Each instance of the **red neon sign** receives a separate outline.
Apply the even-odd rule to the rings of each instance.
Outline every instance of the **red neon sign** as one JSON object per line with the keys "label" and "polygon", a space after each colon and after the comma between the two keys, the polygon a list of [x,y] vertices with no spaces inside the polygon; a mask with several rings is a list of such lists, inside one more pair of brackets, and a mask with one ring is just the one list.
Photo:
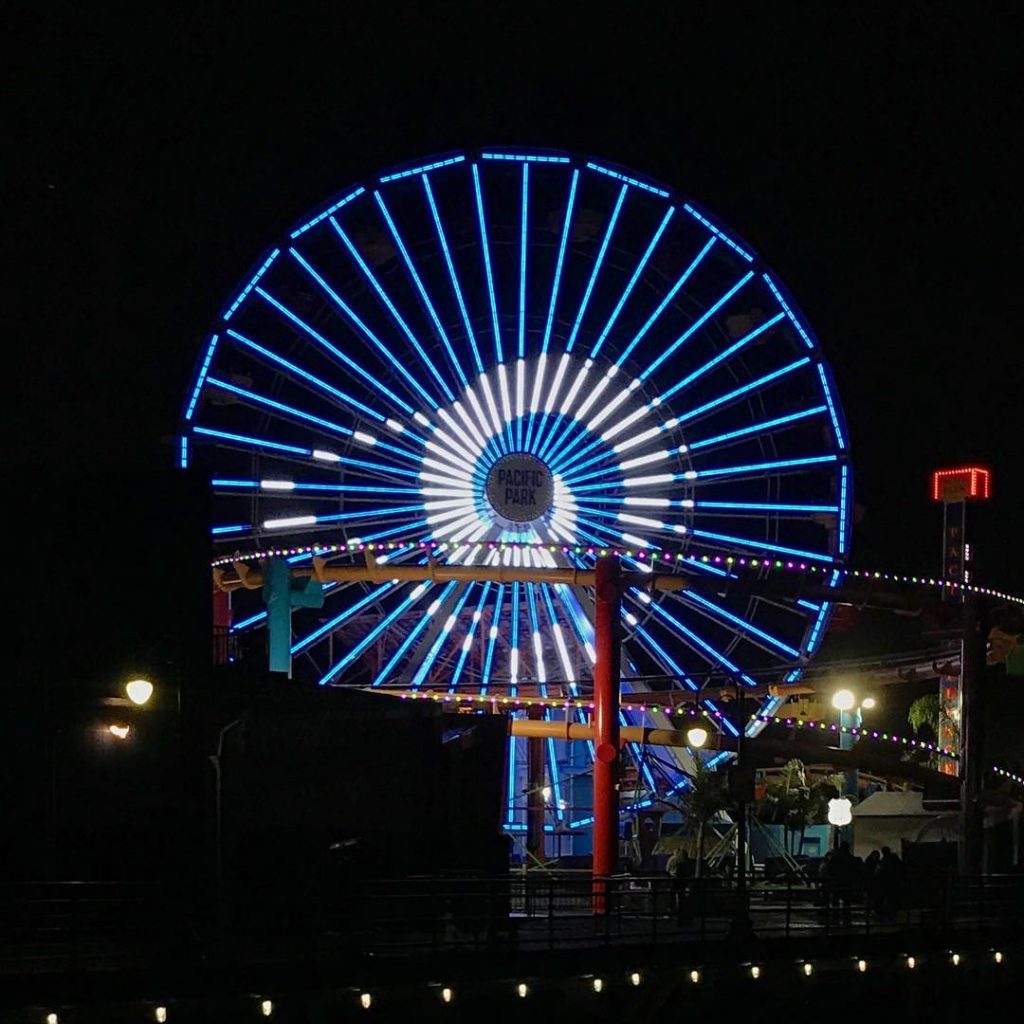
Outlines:
{"label": "red neon sign", "polygon": [[986,500],[990,499],[991,473],[989,469],[977,466],[966,466],[962,467],[934,471],[931,478],[931,496],[934,501],[957,502],[967,500]]}

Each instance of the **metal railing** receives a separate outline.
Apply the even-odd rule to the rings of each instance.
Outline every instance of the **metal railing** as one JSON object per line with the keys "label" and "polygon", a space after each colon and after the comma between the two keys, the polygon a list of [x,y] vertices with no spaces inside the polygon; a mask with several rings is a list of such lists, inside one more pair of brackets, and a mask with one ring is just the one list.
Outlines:
{"label": "metal railing", "polygon": [[665,877],[620,876],[604,880],[604,913],[595,912],[590,874],[535,873],[497,878],[430,877],[386,881],[352,880],[332,888],[300,891],[294,886],[227,888],[221,893],[146,885],[91,883],[47,883],[0,886],[0,969],[9,970],[71,961],[140,962],[156,957],[206,957],[228,949],[236,956],[274,953],[283,956],[338,952],[403,956],[461,951],[540,950],[577,947],[677,944],[702,946],[725,939],[746,916],[760,938],[796,939],[888,933],[935,937],[977,931],[1024,932],[1024,875],[910,877],[886,887],[862,884],[825,888],[786,882],[757,884],[741,906],[735,890],[715,878],[681,883]]}

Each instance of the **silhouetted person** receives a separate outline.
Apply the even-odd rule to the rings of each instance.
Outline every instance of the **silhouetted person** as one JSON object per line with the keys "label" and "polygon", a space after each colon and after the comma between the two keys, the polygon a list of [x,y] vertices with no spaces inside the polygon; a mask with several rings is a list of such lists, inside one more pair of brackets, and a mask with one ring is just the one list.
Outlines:
{"label": "silhouetted person", "polygon": [[860,881],[863,869],[863,863],[851,853],[849,843],[844,840],[828,859],[825,870],[832,906],[842,906],[842,922],[844,926],[850,925],[852,917],[851,908],[851,901],[854,889]]}
{"label": "silhouetted person", "polygon": [[904,866],[900,858],[886,845],[882,850],[876,876],[877,880],[881,916],[887,918],[894,917],[900,905],[900,891],[902,887],[904,872]]}

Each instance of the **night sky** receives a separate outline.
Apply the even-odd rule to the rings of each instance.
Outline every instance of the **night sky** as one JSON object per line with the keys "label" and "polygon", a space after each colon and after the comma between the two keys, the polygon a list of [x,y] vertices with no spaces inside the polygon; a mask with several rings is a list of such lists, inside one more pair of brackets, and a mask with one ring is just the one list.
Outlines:
{"label": "night sky", "polygon": [[[853,437],[857,499],[864,512],[854,534],[853,562],[863,567],[938,572],[940,515],[925,493],[929,469],[975,459],[994,468],[994,499],[975,519],[980,580],[1024,592],[1018,535],[1024,509],[1020,287],[1022,109],[1016,36],[995,6],[966,7],[957,19],[921,4],[837,11],[833,5],[769,5],[757,17],[670,13],[668,4],[638,16],[629,5],[553,12],[552,5],[327,5],[307,19],[281,4],[229,18],[189,4],[151,15],[143,4],[125,19],[59,13],[59,5],[16,15],[8,36],[15,190],[5,205],[14,218],[13,319],[8,312],[9,379],[14,383],[4,439],[8,478],[18,481],[23,509],[37,478],[53,502],[86,501],[106,475],[171,464],[170,440],[201,342],[220,306],[260,253],[305,211],[378,169],[438,151],[499,143],[574,149],[635,168],[692,196],[749,241],[796,295],[832,363]],[[85,481],[85,493],[70,496],[51,480],[69,471]],[[128,521],[127,536],[142,537],[146,526]]]}

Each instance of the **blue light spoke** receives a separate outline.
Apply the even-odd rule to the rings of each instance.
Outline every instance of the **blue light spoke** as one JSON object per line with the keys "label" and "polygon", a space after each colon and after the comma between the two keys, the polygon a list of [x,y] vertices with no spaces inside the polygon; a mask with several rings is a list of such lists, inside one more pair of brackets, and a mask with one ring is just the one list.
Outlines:
{"label": "blue light spoke", "polygon": [[657,244],[661,238],[675,212],[675,207],[669,207],[630,279],[619,300],[591,350],[590,357],[596,358],[603,344],[614,325],[652,255]]}
{"label": "blue light spoke", "polygon": [[624,184],[621,189],[607,227],[570,335],[566,345],[566,351],[571,353],[573,349],[582,321],[590,300],[598,275],[602,265],[616,224],[628,190],[628,185]]}
{"label": "blue light spoke", "polygon": [[[330,286],[326,280],[294,247],[289,252],[339,308],[362,335],[423,399],[431,410],[435,410],[438,404],[406,367],[377,336],[348,303]],[[382,385],[377,377],[369,373],[326,341],[292,312],[263,291],[259,290],[273,304],[317,340],[328,348],[376,389],[387,395],[411,415],[414,410]]]}
{"label": "blue light spoke", "polygon": [[316,425],[328,431],[350,438],[354,432],[348,428],[266,397],[213,377],[209,377],[208,382],[212,386],[236,395],[248,402],[274,410],[286,416]]}
{"label": "blue light spoke", "polygon": [[824,553],[813,552],[770,543],[749,538],[743,538],[694,528],[689,531],[694,538],[716,541],[729,545],[735,545],[742,548],[760,551],[765,551],[823,562],[833,562],[832,556]]}
{"label": "blue light spoke", "polygon": [[240,632],[267,620],[267,611],[260,611],[232,624],[229,629],[230,632]]}
{"label": "blue light spoke", "polygon": [[[435,380],[449,402],[455,401],[455,395],[428,355],[412,330],[351,240],[335,218],[331,217],[330,222],[335,232],[347,249],[349,253],[388,311],[419,357],[421,364],[425,366]],[[460,368],[459,373],[463,386],[468,383]]]}
{"label": "blue light spoke", "polygon": [[764,273],[762,277],[767,284],[792,324],[809,349],[814,349],[814,343],[793,312],[791,308],[782,295],[780,290],[768,274]]}
{"label": "blue light spoke", "polygon": [[471,347],[476,365],[481,365],[477,343],[463,295],[452,259],[446,236],[428,177],[424,174],[421,178],[445,261],[462,319],[467,339]]}
{"label": "blue light spoke", "polygon": [[685,642],[710,662],[720,665],[735,675],[748,686],[757,686],[756,682],[725,655],[674,616],[659,602],[653,602],[648,607],[659,617],[669,623],[671,629],[683,638]]}
{"label": "blue light spoke", "polygon": [[707,509],[737,511],[784,513],[788,512],[818,514],[836,514],[839,510],[839,506],[833,505],[742,502],[695,500],[694,505],[695,512]]}
{"label": "blue light spoke", "polygon": [[267,439],[218,430],[201,426],[195,426],[192,433],[230,441],[249,447],[256,447],[308,457],[312,456],[312,449],[288,444]]}
{"label": "blue light spoke", "polygon": [[474,185],[475,201],[481,240],[481,245],[490,305],[494,343],[497,363],[501,364],[503,360],[502,347],[489,245],[478,166],[474,163],[471,168]]}
{"label": "blue light spoke", "polygon": [[342,402],[379,423],[384,423],[386,418],[384,415],[331,385],[326,382],[233,329],[226,331],[236,341],[272,362],[280,366],[295,376],[304,380]]}
{"label": "blue light spoke", "polygon": [[702,248],[681,275],[631,341],[623,350],[616,361],[616,366],[621,366],[646,335],[650,328],[675,297],[715,244],[715,239],[711,238]]}
{"label": "blue light spoke", "polygon": [[[374,197],[383,216],[393,239],[401,254],[406,267],[413,282],[441,340],[453,369],[463,382],[465,387],[468,383],[465,379],[458,359],[434,305],[413,262],[401,235],[380,192],[374,192]],[[483,372],[483,367],[479,360],[479,355],[474,350],[477,360],[477,372]]]}
{"label": "blue light spoke", "polygon": [[667,400],[717,366],[728,359],[742,348],[778,323],[784,316],[780,313],[761,324],[675,384],[660,396],[662,402]]}
{"label": "blue light spoke", "polygon": [[425,177],[428,172],[463,162],[465,158],[464,154],[451,157],[379,177],[379,181],[383,184],[405,178],[419,175]]}
{"label": "blue light spoke", "polygon": [[298,654],[335,629],[368,605],[373,603],[395,588],[396,584],[386,583],[370,591],[352,605],[345,609],[329,621],[294,643],[291,648],[292,655]]}
{"label": "blue light spoke", "polygon": [[664,190],[640,180],[602,166],[592,162],[587,162],[586,167],[591,170],[659,196],[665,198],[669,196],[668,192]]}
{"label": "blue light spoke", "polygon": [[696,418],[713,409],[729,403],[747,394],[775,381],[807,365],[810,361],[809,357],[804,357],[768,373],[759,378],[705,403],[697,408],[686,411],[677,417],[679,423],[687,422]]}
{"label": "blue light spoke", "polygon": [[845,463],[841,466],[838,537],[838,554],[843,557],[846,553],[848,535],[848,509],[849,487],[849,466]]}
{"label": "blue light spoke", "polygon": [[643,370],[639,376],[641,380],[645,380],[664,362],[668,359],[727,302],[754,277],[753,272],[749,272],[741,278],[708,309],[651,363]]}
{"label": "blue light spoke", "polygon": [[[432,666],[436,660],[452,632],[459,616],[475,584],[468,583],[463,585],[463,590],[454,609],[447,619],[435,638],[430,648],[418,667],[416,672],[411,681],[412,687],[419,687],[427,677]],[[447,598],[448,590],[442,596],[439,610],[443,607]]]}
{"label": "blue light spoke", "polygon": [[453,693],[457,688],[483,613],[483,609],[490,590],[493,584],[489,581],[483,583],[481,594],[469,626],[466,636],[463,641],[456,666],[452,674],[448,689]]}
{"label": "blue light spoke", "polygon": [[481,682],[480,692],[484,695],[488,691],[493,663],[496,642],[500,629],[500,620],[506,586],[503,582],[497,586],[494,609],[488,634],[486,653]]}
{"label": "blue light spoke", "polygon": [[[695,478],[700,479],[719,477],[748,475],[786,469],[797,469],[801,467],[826,464],[839,461],[836,454],[786,459],[727,467],[721,467],[694,471]],[[685,473],[679,475],[685,477]]]}
{"label": "blue light spoke", "polygon": [[783,426],[817,415],[826,411],[826,405],[819,405],[794,413],[778,417],[742,428],[730,431],[702,440],[690,441],[688,447],[691,452],[747,436],[768,432],[778,427]]}
{"label": "blue light spoke", "polygon": [[790,657],[795,659],[800,656],[800,652],[780,639],[754,625],[752,622],[737,615],[696,593],[685,591],[677,595],[672,595],[678,600],[691,603],[709,611],[716,617],[737,626],[746,633],[759,638]]}
{"label": "blue light spoke", "polygon": [[[405,414],[412,415],[414,411],[413,407],[379,382],[379,375],[374,375],[334,345],[281,302],[260,287],[257,293],[335,358],[386,397]],[[290,254],[307,271],[336,302],[341,303],[340,299],[307,261],[296,250],[290,249]]]}
{"label": "blue light spoke", "polygon": [[529,164],[524,162],[522,166],[520,242],[520,269],[519,297],[518,338],[517,354],[520,359],[525,358],[526,283],[527,275],[528,227],[529,181]]}

